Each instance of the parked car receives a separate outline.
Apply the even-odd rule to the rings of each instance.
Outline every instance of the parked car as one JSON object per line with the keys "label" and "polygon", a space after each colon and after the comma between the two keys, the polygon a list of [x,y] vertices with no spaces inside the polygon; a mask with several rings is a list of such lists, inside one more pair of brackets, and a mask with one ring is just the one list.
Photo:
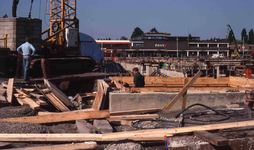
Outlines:
{"label": "parked car", "polygon": [[214,54],[213,53],[212,58],[224,58],[224,54]]}

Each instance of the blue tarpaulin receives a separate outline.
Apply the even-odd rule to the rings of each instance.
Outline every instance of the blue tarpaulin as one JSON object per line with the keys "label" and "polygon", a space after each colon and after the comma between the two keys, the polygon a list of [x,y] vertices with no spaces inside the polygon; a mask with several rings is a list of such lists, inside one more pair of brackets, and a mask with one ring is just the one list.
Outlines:
{"label": "blue tarpaulin", "polygon": [[91,56],[95,61],[99,62],[101,58],[104,62],[104,57],[100,47],[92,37],[88,35],[83,33],[79,33],[81,45],[81,55],[84,56]]}

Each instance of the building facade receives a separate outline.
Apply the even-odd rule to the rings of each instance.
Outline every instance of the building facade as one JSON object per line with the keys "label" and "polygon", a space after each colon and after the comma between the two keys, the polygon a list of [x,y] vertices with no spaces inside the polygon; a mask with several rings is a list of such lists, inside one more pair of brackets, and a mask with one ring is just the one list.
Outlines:
{"label": "building facade", "polygon": [[200,37],[177,36],[173,36],[169,33],[153,33],[149,32],[144,34],[140,37],[129,40],[97,40],[96,42],[101,45],[102,49],[104,53],[109,51],[111,53],[118,52],[119,55],[130,57],[163,57],[164,55],[168,55],[171,57],[201,57],[212,56],[212,54],[224,54],[224,56],[229,56],[230,52],[229,41],[220,41],[200,40]]}

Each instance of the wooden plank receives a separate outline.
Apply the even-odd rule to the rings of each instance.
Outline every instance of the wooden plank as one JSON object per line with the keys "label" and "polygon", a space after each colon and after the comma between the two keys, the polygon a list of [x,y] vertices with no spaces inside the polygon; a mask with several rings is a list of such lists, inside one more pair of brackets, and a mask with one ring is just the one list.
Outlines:
{"label": "wooden plank", "polygon": [[201,71],[198,71],[194,77],[193,76],[192,80],[189,81],[177,95],[167,104],[166,105],[163,109],[165,110],[166,109],[170,109],[178,100],[187,90],[197,79],[198,78],[199,78],[202,73]]}
{"label": "wooden plank", "polygon": [[19,98],[21,94],[14,94],[14,95],[16,98],[18,102],[21,106],[28,106],[29,107],[30,106],[27,102],[20,98]]}
{"label": "wooden plank", "polygon": [[30,93],[31,96],[39,99],[44,97],[44,95],[34,93]]}
{"label": "wooden plank", "polygon": [[24,88],[23,90],[27,92],[34,92],[36,90],[32,88]]}
{"label": "wooden plank", "polygon": [[10,145],[12,143],[0,142],[0,148],[3,147]]}
{"label": "wooden plank", "polygon": [[55,114],[58,112],[45,112],[39,111],[38,114],[38,116],[46,115]]}
{"label": "wooden plank", "polygon": [[49,81],[46,79],[44,79],[44,84],[48,86],[54,94],[55,95],[60,99],[58,100],[60,100],[67,106],[73,107],[75,106],[71,103],[66,95],[53,84]]}
{"label": "wooden plank", "polygon": [[58,142],[68,142],[72,141],[75,142],[92,141],[96,141],[101,140],[102,135],[100,134],[91,134],[81,133],[77,133],[75,134],[1,134],[0,139],[0,141],[9,141],[18,142],[22,141],[33,142],[37,141],[38,142]]}
{"label": "wooden plank", "polygon": [[59,110],[65,112],[66,111],[70,111],[58,98],[53,95],[53,93],[46,93],[48,94],[45,93],[46,98]]}
{"label": "wooden plank", "polygon": [[42,90],[38,88],[36,89],[47,98],[51,103],[53,105],[59,110],[62,111],[69,111],[69,109],[59,100],[57,99],[59,98],[54,97],[49,89],[42,89]]}
{"label": "wooden plank", "polygon": [[94,100],[92,108],[95,110],[98,110],[96,111],[100,110],[101,105],[104,95],[104,91],[103,84],[101,82],[103,81],[98,81],[98,85],[96,86],[98,86],[97,93],[95,97],[95,100]]}
{"label": "wooden plank", "polygon": [[93,119],[104,118],[108,118],[109,116],[109,112],[108,110],[96,111],[92,111],[89,109],[88,111],[84,110],[73,111],[58,113],[51,114],[47,115],[37,116],[21,117],[15,118],[10,118],[0,119],[0,121],[5,121],[20,122],[40,123],[38,124],[46,123],[50,123],[61,122],[77,120],[84,119]]}
{"label": "wooden plank", "polygon": [[225,146],[229,144],[229,140],[220,136],[210,133],[206,131],[196,131],[195,130],[194,135],[197,137],[212,144],[216,146]]}
{"label": "wooden plank", "polygon": [[[183,95],[182,102],[182,110],[186,108],[186,104],[187,94],[187,89],[186,91]],[[186,85],[188,83],[188,79],[187,77],[184,81],[184,85]]]}
{"label": "wooden plank", "polygon": [[145,113],[158,112],[162,110],[160,109],[155,108],[151,109],[146,109],[140,110],[136,110],[132,111],[134,110],[126,111],[122,111],[114,112],[110,112],[110,115],[113,115],[111,116],[116,115],[120,115],[135,114]]}
{"label": "wooden plank", "polygon": [[10,78],[12,79],[9,79],[7,89],[7,102],[11,104],[12,104],[13,94],[13,88],[14,82],[14,78]]}
{"label": "wooden plank", "polygon": [[243,127],[254,126],[254,121],[241,121],[243,122],[238,122],[226,123],[218,124],[204,125],[188,127],[174,128],[155,129],[151,129],[145,130],[135,131],[123,132],[113,133],[103,134],[102,139],[104,141],[112,141],[118,138],[118,140],[126,139],[130,139],[134,136],[136,136],[137,137],[145,134],[149,135],[157,134],[163,136],[167,135],[168,134],[173,135],[171,134],[186,133],[197,131],[216,130],[220,129],[235,128]]}
{"label": "wooden plank", "polygon": [[37,104],[41,106],[45,106],[48,105],[47,102],[41,99],[35,98],[32,99],[37,103]]}
{"label": "wooden plank", "polygon": [[0,96],[0,103],[6,103],[7,102],[5,97],[4,96]]}
{"label": "wooden plank", "polygon": [[4,96],[7,90],[6,89],[2,89],[2,87],[0,91],[0,96]]}
{"label": "wooden plank", "polygon": [[129,115],[115,116],[109,116],[111,117],[106,119],[109,121],[117,121],[126,120],[130,120],[145,119],[152,119],[159,118],[159,115],[157,114],[146,114],[144,115]]}
{"label": "wooden plank", "polygon": [[34,100],[30,98],[25,97],[23,98],[18,98],[17,97],[18,101],[22,101],[22,100],[26,102],[28,105],[29,103],[29,105],[33,110],[37,110],[40,109],[40,105],[37,104]]}
{"label": "wooden plank", "polygon": [[57,145],[45,146],[29,147],[23,148],[15,148],[11,150],[36,150],[34,149],[39,150],[74,150],[89,149],[93,149],[97,147],[97,143],[95,142],[88,142],[90,143],[86,142],[88,143],[84,143],[66,144]]}
{"label": "wooden plank", "polygon": [[21,89],[14,88],[16,89],[14,90],[20,94],[22,94],[22,95],[30,98],[32,96],[26,93]]}
{"label": "wooden plank", "polygon": [[[109,108],[109,88],[110,88],[108,84],[104,81],[102,83],[104,90],[104,94],[100,109],[101,110],[108,109]],[[107,104],[108,106],[106,106]]]}

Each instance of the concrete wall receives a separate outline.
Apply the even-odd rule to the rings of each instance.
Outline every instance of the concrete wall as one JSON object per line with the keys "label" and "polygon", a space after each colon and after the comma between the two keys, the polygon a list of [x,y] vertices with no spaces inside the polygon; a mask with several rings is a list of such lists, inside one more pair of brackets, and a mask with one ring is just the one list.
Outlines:
{"label": "concrete wall", "polygon": [[161,69],[160,68],[160,72],[170,77],[184,77],[184,74],[182,72],[172,71]]}
{"label": "concrete wall", "polygon": [[[31,42],[36,49],[37,50],[41,49],[40,48],[41,37],[42,27],[41,22],[43,22],[39,19],[34,19],[22,18],[16,17],[18,18],[0,18],[0,38],[4,38],[6,34],[8,34],[7,47],[11,49],[11,51],[16,51],[17,47],[18,47],[25,42],[25,37],[28,36],[31,38]],[[4,41],[2,40],[0,40],[0,47],[3,47],[4,45]]]}
{"label": "concrete wall", "polygon": [[[142,110],[151,109],[161,109],[176,96],[177,93],[152,92],[136,93],[112,93],[112,91],[109,95],[109,107],[110,113],[122,112],[125,111],[133,110],[137,110],[144,109]],[[214,93],[210,93],[210,91],[206,92],[200,92],[188,91],[187,100],[187,105],[185,106],[188,106],[195,103],[199,103],[204,104],[211,107],[216,106],[224,106],[233,103],[240,102],[244,102],[245,100],[245,96],[244,92],[226,92]],[[182,100],[181,99],[169,110],[180,110],[181,108],[181,104]]]}

